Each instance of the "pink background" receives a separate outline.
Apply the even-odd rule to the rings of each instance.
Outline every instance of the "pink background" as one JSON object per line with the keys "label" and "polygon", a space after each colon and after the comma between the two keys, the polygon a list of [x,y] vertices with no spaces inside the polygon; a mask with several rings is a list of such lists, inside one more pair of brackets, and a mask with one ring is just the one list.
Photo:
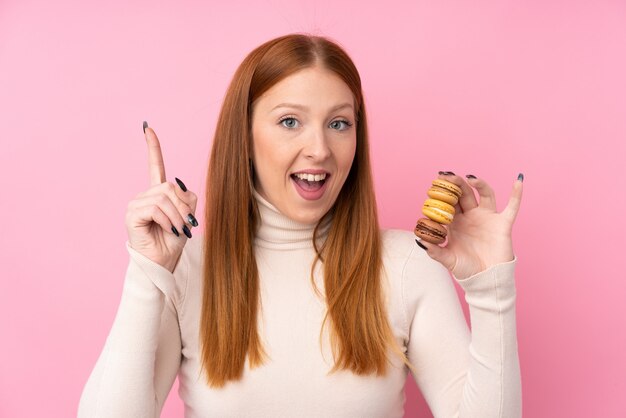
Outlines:
{"label": "pink background", "polygon": [[[0,179],[2,226],[0,237],[0,417],[74,417],[82,388],[97,359],[117,309],[128,259],[124,218],[127,202],[149,186],[146,147],[140,125],[145,118],[161,138],[169,182],[179,176],[201,199],[196,217],[202,219],[205,171],[217,114],[227,85],[238,64],[251,49],[274,36],[301,31],[330,36],[347,48],[361,72],[368,107],[377,193],[383,227],[413,229],[430,182],[440,169],[483,177],[495,188],[499,210],[504,209],[518,172],[525,173],[524,196],[514,231],[514,246],[517,256],[518,330],[525,417],[622,417],[626,408],[626,316],[624,268],[624,168],[626,161],[626,10],[624,1],[395,1],[375,2],[326,0],[317,2],[270,0],[259,2],[112,2],[0,0]],[[411,377],[407,384],[406,417],[430,416]],[[182,416],[176,383],[165,407],[164,417]]]}

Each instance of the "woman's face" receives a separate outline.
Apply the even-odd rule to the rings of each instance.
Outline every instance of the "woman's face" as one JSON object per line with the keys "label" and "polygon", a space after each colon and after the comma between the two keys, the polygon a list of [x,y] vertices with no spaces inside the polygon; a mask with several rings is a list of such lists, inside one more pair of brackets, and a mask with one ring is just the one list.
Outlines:
{"label": "woman's face", "polygon": [[333,205],[348,175],[356,151],[356,129],[353,95],[348,86],[336,75],[328,70],[317,67],[312,67],[294,73],[273,86],[253,103],[252,128],[253,162],[256,174],[255,185],[256,191],[286,216],[297,222],[311,224],[317,222]]}

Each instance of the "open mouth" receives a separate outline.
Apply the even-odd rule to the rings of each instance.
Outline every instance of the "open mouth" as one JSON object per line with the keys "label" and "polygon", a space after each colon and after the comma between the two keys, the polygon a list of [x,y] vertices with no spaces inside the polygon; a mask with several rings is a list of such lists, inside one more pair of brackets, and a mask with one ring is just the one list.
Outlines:
{"label": "open mouth", "polygon": [[319,190],[330,176],[330,174],[326,173],[318,174],[296,173],[291,175],[291,177],[297,184],[301,188],[306,191],[314,191]]}

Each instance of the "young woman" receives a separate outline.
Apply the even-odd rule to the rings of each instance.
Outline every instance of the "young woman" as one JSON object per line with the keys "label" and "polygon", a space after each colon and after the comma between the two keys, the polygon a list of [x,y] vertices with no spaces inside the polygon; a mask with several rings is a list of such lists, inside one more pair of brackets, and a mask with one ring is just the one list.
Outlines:
{"label": "young woman", "polygon": [[[268,41],[251,52],[237,70],[227,92],[217,125],[207,177],[204,233],[192,238],[197,198],[179,179],[167,183],[159,142],[154,131],[143,123],[150,157],[151,187],[129,203],[126,219],[130,259],[119,309],[103,350],[84,389],[79,406],[79,417],[157,417],[177,375],[187,417],[403,417],[405,379],[410,370],[435,417],[521,417],[521,385],[516,336],[514,271],[517,258],[513,253],[511,231],[522,197],[522,175],[514,183],[507,209],[497,214],[494,192],[483,179],[440,171],[439,178],[455,183],[463,190],[445,247],[416,241],[412,231],[379,230],[369,156],[367,122],[359,74],[343,48],[323,37],[293,34]],[[464,290],[469,305],[472,333],[468,328],[449,273]]]}

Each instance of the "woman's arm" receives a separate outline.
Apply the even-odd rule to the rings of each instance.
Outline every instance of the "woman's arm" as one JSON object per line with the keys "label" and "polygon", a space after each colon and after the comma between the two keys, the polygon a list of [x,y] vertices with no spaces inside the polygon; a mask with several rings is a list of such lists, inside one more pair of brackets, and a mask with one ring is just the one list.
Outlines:
{"label": "woman's arm", "polygon": [[[417,306],[411,327],[412,357],[421,362],[422,369],[415,378],[421,386],[437,417],[521,417],[521,382],[517,349],[515,310],[515,288],[514,269],[517,259],[513,252],[512,231],[521,203],[524,176],[521,172],[514,182],[508,203],[502,212],[497,211],[495,192],[485,180],[472,175],[466,175],[467,181],[451,172],[439,172],[439,179],[455,183],[463,191],[455,207],[454,221],[449,224],[445,247],[425,242],[417,242],[431,260],[432,271],[424,275],[407,276],[407,282],[416,279],[428,283],[427,289]],[[464,290],[469,307],[472,332],[468,332],[448,271]]]}
{"label": "woman's arm", "polygon": [[78,418],[113,417],[158,417],[178,371],[181,359],[181,340],[177,314],[179,298],[176,289],[176,280],[186,280],[186,268],[180,268],[186,262],[183,255],[173,273],[134,250],[127,240],[126,244],[130,257],[120,304],[113,324],[101,354],[83,390],[78,409]]}
{"label": "woman's arm", "polygon": [[456,291],[447,269],[427,256],[414,250],[405,268],[405,295],[410,316],[410,340],[408,346],[408,354],[417,371],[414,377],[426,401],[435,417],[488,417],[509,418],[521,417],[521,382],[516,333],[514,269],[517,259],[495,265],[466,279],[458,280],[453,276],[464,290],[470,313],[471,335],[467,326]]}

